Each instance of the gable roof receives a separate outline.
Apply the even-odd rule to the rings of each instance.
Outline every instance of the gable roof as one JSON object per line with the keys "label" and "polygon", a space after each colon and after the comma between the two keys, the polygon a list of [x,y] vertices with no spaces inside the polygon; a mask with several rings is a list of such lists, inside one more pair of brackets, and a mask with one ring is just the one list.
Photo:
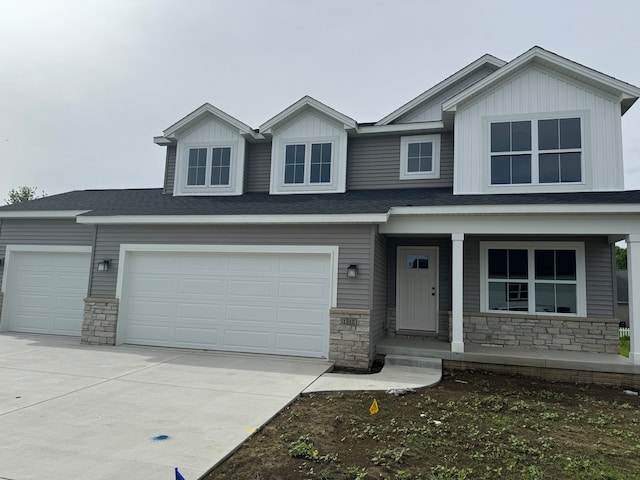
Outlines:
{"label": "gable roof", "polygon": [[561,72],[568,76],[620,97],[623,115],[640,96],[640,88],[594,70],[537,46],[530,49],[501,68],[443,103],[443,111],[450,112],[455,112],[458,105],[484,92],[506,77],[533,64],[538,64]]}
{"label": "gable roof", "polygon": [[154,137],[154,143],[161,145],[171,144],[175,142],[175,137],[197,124],[206,118],[211,116],[238,130],[241,135],[249,136],[255,138],[257,134],[252,128],[230,115],[208,103],[206,103],[201,106],[163,131],[163,135],[158,137]]}
{"label": "gable roof", "polygon": [[357,126],[357,122],[351,118],[309,96],[305,96],[275,116],[268,120],[259,127],[260,133],[264,135],[270,135],[276,128],[302,112],[309,109],[315,110],[336,121],[343,124],[345,129],[355,129]]}
{"label": "gable roof", "polygon": [[375,125],[387,125],[409,112],[426,103],[431,99],[475,72],[486,67],[496,70],[508,63],[489,54],[486,54],[465,67],[434,86],[420,95],[411,100],[376,123]]}

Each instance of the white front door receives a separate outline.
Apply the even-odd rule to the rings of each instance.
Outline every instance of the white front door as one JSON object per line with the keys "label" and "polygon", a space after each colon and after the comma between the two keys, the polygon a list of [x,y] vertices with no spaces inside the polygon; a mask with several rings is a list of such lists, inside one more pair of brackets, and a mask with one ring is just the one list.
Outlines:
{"label": "white front door", "polygon": [[438,247],[398,247],[397,264],[397,292],[396,296],[397,310],[396,327],[398,331],[437,332],[438,294]]}

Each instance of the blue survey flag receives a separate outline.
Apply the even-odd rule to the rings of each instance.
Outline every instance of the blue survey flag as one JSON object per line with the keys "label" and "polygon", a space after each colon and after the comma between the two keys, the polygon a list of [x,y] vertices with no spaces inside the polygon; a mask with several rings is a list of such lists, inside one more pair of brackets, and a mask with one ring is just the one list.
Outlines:
{"label": "blue survey flag", "polygon": [[177,467],[175,467],[175,480],[185,480],[185,478],[179,472]]}

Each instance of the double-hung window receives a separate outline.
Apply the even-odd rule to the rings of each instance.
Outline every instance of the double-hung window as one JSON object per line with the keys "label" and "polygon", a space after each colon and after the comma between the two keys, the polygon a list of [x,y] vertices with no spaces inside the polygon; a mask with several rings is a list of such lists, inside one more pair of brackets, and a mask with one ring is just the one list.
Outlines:
{"label": "double-hung window", "polygon": [[439,135],[423,135],[421,136],[407,136],[401,137],[401,154],[400,179],[409,180],[435,178],[439,178],[439,165],[440,139]]}
{"label": "double-hung window", "polygon": [[228,146],[207,147],[189,148],[188,153],[187,187],[207,187],[226,186],[230,185],[231,161],[232,149]]}
{"label": "double-hung window", "polygon": [[491,122],[490,127],[490,185],[581,183],[583,179],[582,120],[579,116],[569,118],[542,118],[531,120]]}
{"label": "double-hung window", "polygon": [[307,142],[305,143],[285,144],[284,185],[303,185],[328,184],[332,182],[332,169],[333,159],[332,155],[333,145],[331,142],[318,143]]}
{"label": "double-hung window", "polygon": [[515,244],[511,246],[487,246],[483,251],[486,261],[483,269],[484,297],[486,311],[505,311],[541,314],[584,314],[582,289],[584,285],[583,247],[554,247],[553,245],[521,246]]}

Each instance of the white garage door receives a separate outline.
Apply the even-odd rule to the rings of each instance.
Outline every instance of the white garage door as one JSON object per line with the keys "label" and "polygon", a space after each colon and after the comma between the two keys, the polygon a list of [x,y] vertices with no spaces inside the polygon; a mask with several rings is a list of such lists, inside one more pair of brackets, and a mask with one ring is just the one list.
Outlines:
{"label": "white garage door", "polygon": [[328,352],[329,310],[331,303],[331,263],[329,255],[316,254],[214,253],[159,253],[135,252],[127,255],[119,322],[121,339],[126,343],[316,357],[326,357]]}
{"label": "white garage door", "polygon": [[9,331],[81,336],[83,311],[83,299],[87,294],[90,260],[90,253],[46,252],[17,252],[11,252],[8,263],[2,321]]}

